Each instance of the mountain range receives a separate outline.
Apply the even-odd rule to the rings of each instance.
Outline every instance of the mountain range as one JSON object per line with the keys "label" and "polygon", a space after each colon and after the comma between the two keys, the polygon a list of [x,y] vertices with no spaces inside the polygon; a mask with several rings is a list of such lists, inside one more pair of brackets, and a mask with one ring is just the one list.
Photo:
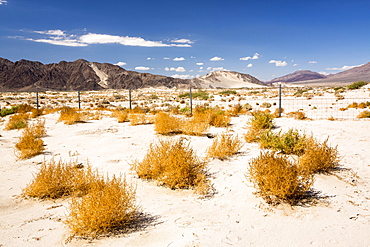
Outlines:
{"label": "mountain range", "polygon": [[117,89],[134,89],[152,87],[183,88],[195,87],[198,88],[247,88],[264,87],[273,83],[282,82],[297,85],[314,85],[321,86],[349,84],[353,82],[362,80],[366,81],[370,81],[370,63],[365,64],[336,74],[326,75],[307,70],[300,70],[264,83],[253,76],[232,71],[218,71],[212,72],[204,76],[192,79],[182,79],[147,73],[142,73],[126,70],[119,66],[107,63],[103,63],[91,62],[81,59],[71,62],[62,61],[58,63],[44,64],[36,61],[22,60],[16,62],[12,62],[6,59],[0,58],[0,91],[35,91],[56,90],[60,91],[81,90],[85,91],[90,90]]}
{"label": "mountain range", "polygon": [[273,79],[273,80],[268,81],[264,82],[269,85],[270,84],[279,82],[288,83],[295,85],[325,86],[347,85],[359,81],[370,81],[370,62],[363,65],[359,66],[337,73],[333,74],[325,75],[315,72],[308,70],[300,70],[284,76]]}

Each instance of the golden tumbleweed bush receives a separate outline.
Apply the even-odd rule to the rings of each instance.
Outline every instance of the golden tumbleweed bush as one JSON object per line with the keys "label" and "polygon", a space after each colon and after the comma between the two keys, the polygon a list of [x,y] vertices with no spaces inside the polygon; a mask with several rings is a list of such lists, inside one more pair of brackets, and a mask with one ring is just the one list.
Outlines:
{"label": "golden tumbleweed bush", "polygon": [[48,162],[43,162],[39,170],[32,181],[27,187],[23,189],[23,195],[27,197],[33,197],[42,199],[47,198],[54,199],[66,196],[75,195],[85,195],[89,191],[91,184],[96,180],[96,176],[88,164],[84,165],[79,164],[77,161],[67,162],[59,161],[57,162],[53,159]]}
{"label": "golden tumbleweed bush", "polygon": [[288,156],[280,155],[275,152],[261,152],[257,158],[252,159],[247,176],[253,184],[261,196],[265,199],[267,203],[271,203],[288,202],[289,204],[293,204],[303,197],[313,184],[313,176],[310,174],[305,172],[298,168],[296,164],[288,159]]}
{"label": "golden tumbleweed bush", "polygon": [[307,143],[303,155],[299,157],[299,165],[301,169],[305,170],[310,173],[322,173],[329,172],[337,167],[340,160],[339,153],[338,155],[337,147],[330,147],[327,142],[329,141],[327,140],[322,143],[320,143],[312,137],[307,140]]}
{"label": "golden tumbleweed bush", "polygon": [[62,107],[60,111],[60,116],[58,120],[58,121],[62,121],[64,123],[68,125],[69,125],[84,121],[83,120],[83,118],[82,114],[75,109],[70,107]]}
{"label": "golden tumbleweed bush", "polygon": [[5,128],[6,130],[21,129],[27,127],[28,122],[26,121],[29,119],[29,115],[26,113],[17,113],[17,114],[10,116]]}
{"label": "golden tumbleweed bush", "polygon": [[148,151],[141,163],[137,161],[131,164],[132,170],[134,170],[140,178],[157,180],[159,184],[168,186],[172,189],[192,188],[200,185],[201,184],[207,184],[206,177],[206,163],[201,161],[187,142],[182,138],[175,140],[159,140],[158,143],[151,143]]}
{"label": "golden tumbleweed bush", "polygon": [[44,151],[44,145],[43,140],[39,138],[46,134],[44,127],[43,122],[38,123],[40,124],[36,124],[31,126],[24,129],[18,141],[15,145],[16,153],[17,158],[22,159],[24,159],[32,157],[41,153]]}
{"label": "golden tumbleweed bush", "polygon": [[79,236],[91,238],[94,238],[111,233],[124,231],[130,228],[131,225],[134,224],[137,217],[140,213],[139,208],[136,204],[136,194],[135,189],[126,182],[126,180],[120,177],[113,177],[112,179],[104,178],[100,178],[90,185],[89,193],[82,197],[73,197],[69,209],[69,214],[65,222],[70,228],[73,236]]}
{"label": "golden tumbleweed bush", "polygon": [[222,160],[225,159],[230,156],[237,153],[241,148],[243,145],[241,141],[238,137],[239,136],[234,136],[229,133],[225,132],[215,138],[211,146],[207,149],[207,153],[208,157],[215,158]]}
{"label": "golden tumbleweed bush", "polygon": [[180,123],[180,119],[174,116],[172,116],[168,113],[162,112],[160,112],[156,114],[155,123],[155,129],[156,133],[165,135],[173,133],[177,133],[181,132],[180,129],[181,128]]}

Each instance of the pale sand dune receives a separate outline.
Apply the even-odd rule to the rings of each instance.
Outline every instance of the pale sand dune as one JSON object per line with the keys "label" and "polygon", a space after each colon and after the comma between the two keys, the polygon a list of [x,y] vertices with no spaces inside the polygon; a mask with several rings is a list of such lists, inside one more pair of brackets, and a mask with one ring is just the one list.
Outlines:
{"label": "pale sand dune", "polygon": [[[323,141],[329,137],[329,141],[332,146],[338,145],[339,152],[343,157],[340,165],[347,170],[335,172],[336,175],[316,175],[315,190],[321,192],[318,204],[312,205],[291,207],[287,205],[271,206],[252,193],[256,191],[245,177],[250,159],[258,156],[260,151],[257,144],[245,144],[240,154],[225,161],[213,160],[209,163],[209,167],[216,194],[209,199],[201,199],[190,190],[175,191],[138,179],[129,169],[129,162],[143,158],[150,143],[160,137],[155,134],[153,125],[130,126],[129,123],[117,123],[116,119],[106,117],[102,119],[71,125],[56,123],[59,115],[55,113],[45,116],[47,136],[43,138],[46,145],[46,153],[24,161],[17,161],[14,155],[14,144],[20,135],[20,131],[3,131],[5,122],[0,122],[0,222],[0,246],[248,246],[370,246],[369,230],[370,226],[370,161],[369,157],[370,139],[370,121],[330,121],[326,120],[302,121],[286,118],[276,119],[276,125],[284,131],[290,128],[296,128]],[[90,243],[86,240],[74,239],[69,244],[65,242],[69,235],[68,229],[62,222],[68,213],[69,198],[52,201],[25,200],[19,197],[21,191],[32,179],[33,174],[42,161],[51,159],[54,155],[56,159],[77,159],[81,162],[88,161],[104,175],[125,174],[128,181],[137,187],[137,201],[148,218],[148,222],[145,228],[129,234],[96,240]],[[212,142],[212,138],[187,136],[199,156],[204,157],[206,149]],[[230,129],[242,137],[246,132],[247,115],[233,118]],[[209,132],[216,134],[225,130],[222,128],[211,128]]]}

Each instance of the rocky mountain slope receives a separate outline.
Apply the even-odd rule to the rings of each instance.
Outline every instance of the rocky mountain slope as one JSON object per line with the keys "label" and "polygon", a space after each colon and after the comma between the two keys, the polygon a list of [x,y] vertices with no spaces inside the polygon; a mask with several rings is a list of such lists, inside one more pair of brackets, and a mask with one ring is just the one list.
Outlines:
{"label": "rocky mountain slope", "polygon": [[90,90],[113,89],[134,89],[148,87],[156,87],[160,86],[171,87],[190,87],[190,81],[175,78],[132,71],[128,71],[118,66],[106,63],[89,62],[85,60],[81,59],[71,62],[62,61],[58,63],[47,64],[45,65],[39,62],[25,60],[21,60],[14,63],[6,59],[0,58],[0,91],[7,91],[11,90],[18,91],[47,90]]}
{"label": "rocky mountain slope", "polygon": [[319,73],[308,70],[299,70],[292,73],[281,77],[275,78],[272,80],[266,82],[264,83],[269,84],[279,82],[283,82],[287,83],[291,82],[304,81],[318,79],[322,79],[328,77],[324,75]]}
{"label": "rocky mountain slope", "polygon": [[192,84],[198,86],[196,87],[205,88],[249,88],[262,87],[266,86],[265,84],[256,78],[248,74],[244,74],[236,72],[230,71],[216,71],[208,74],[199,78],[195,78],[191,80]]}

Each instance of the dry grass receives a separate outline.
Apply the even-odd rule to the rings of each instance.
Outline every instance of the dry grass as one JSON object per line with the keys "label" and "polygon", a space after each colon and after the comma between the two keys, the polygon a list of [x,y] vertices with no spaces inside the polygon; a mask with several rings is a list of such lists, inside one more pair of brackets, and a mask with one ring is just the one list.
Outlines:
{"label": "dry grass", "polygon": [[267,203],[273,203],[286,202],[290,204],[295,204],[299,199],[303,197],[313,184],[313,176],[300,170],[295,163],[290,161],[288,157],[284,155],[279,155],[274,152],[266,152],[261,154],[256,158],[252,159],[247,176],[253,184],[261,196],[265,199]]}
{"label": "dry grass", "polygon": [[20,113],[10,116],[8,121],[5,127],[6,130],[21,129],[27,127],[27,120],[29,119],[29,115],[26,113]]}
{"label": "dry grass", "polygon": [[111,115],[113,117],[117,119],[118,123],[128,122],[129,121],[128,116],[128,111],[126,110],[114,110]]}
{"label": "dry grass", "polygon": [[37,155],[43,152],[44,148],[43,141],[39,138],[45,134],[44,124],[45,123],[41,122],[39,123],[31,126],[24,129],[18,141],[15,145],[17,158],[22,159],[24,159],[32,157]]}
{"label": "dry grass", "polygon": [[96,177],[93,173],[89,164],[83,165],[83,166],[76,161],[68,162],[59,161],[57,162],[53,159],[48,162],[43,162],[38,172],[34,177],[33,181],[23,190],[23,195],[29,197],[34,197],[42,199],[47,198],[54,199],[66,196],[75,195],[81,196],[87,194],[90,188],[90,184],[96,180]]}
{"label": "dry grass", "polygon": [[181,131],[183,134],[190,135],[200,136],[201,135],[209,128],[209,123],[200,118],[194,117],[193,117],[181,122]]}
{"label": "dry grass", "polygon": [[221,160],[225,159],[230,156],[237,153],[241,148],[243,145],[240,139],[236,136],[231,135],[230,133],[224,132],[216,137],[213,142],[211,146],[207,149],[207,156],[211,158],[216,158]]}
{"label": "dry grass", "polygon": [[249,125],[248,130],[249,131],[245,134],[244,139],[249,143],[258,141],[262,133],[263,133],[267,130],[269,130],[274,127],[274,117],[270,113],[259,111],[255,111],[251,113],[251,119],[246,123]]}
{"label": "dry grass", "polygon": [[58,120],[58,121],[62,121],[65,124],[69,125],[74,124],[79,122],[83,122],[83,118],[82,114],[75,109],[70,107],[62,107],[60,110],[60,116]]}
{"label": "dry grass", "polygon": [[303,155],[299,157],[299,167],[304,170],[310,173],[322,173],[328,172],[336,168],[340,160],[339,153],[338,155],[337,147],[330,147],[327,143],[328,139],[322,143],[318,142],[311,137],[306,142],[306,146]]}
{"label": "dry grass", "polygon": [[370,118],[370,111],[368,110],[364,110],[366,111],[362,111],[357,117],[358,118]]}
{"label": "dry grass", "polygon": [[155,121],[155,116],[153,115],[142,113],[130,113],[128,116],[128,118],[130,122],[131,125],[136,126],[136,125],[153,124]]}
{"label": "dry grass", "polygon": [[182,138],[175,140],[160,140],[156,143],[151,143],[148,151],[144,158],[141,162],[136,162],[131,165],[132,169],[136,172],[139,177],[144,179],[155,180],[161,185],[165,185],[172,189],[185,189],[192,188],[207,184],[205,172],[206,174],[206,163],[201,161],[200,160],[187,142]]}
{"label": "dry grass", "polygon": [[139,214],[139,209],[136,205],[136,198],[135,189],[127,183],[125,179],[113,177],[112,179],[105,179],[101,178],[90,184],[89,193],[80,198],[73,197],[69,210],[69,214],[65,222],[71,229],[72,236],[80,236],[90,238],[95,238],[117,231],[121,231],[130,228]]}
{"label": "dry grass", "polygon": [[180,133],[181,131],[181,127],[180,125],[181,123],[180,119],[174,116],[172,116],[168,113],[162,112],[160,112],[156,114],[155,123],[155,129],[156,133],[160,134],[165,135],[173,133]]}
{"label": "dry grass", "polygon": [[295,119],[300,120],[306,120],[307,118],[304,112],[300,111],[294,111],[296,112],[291,112],[287,114],[290,115],[294,117]]}

